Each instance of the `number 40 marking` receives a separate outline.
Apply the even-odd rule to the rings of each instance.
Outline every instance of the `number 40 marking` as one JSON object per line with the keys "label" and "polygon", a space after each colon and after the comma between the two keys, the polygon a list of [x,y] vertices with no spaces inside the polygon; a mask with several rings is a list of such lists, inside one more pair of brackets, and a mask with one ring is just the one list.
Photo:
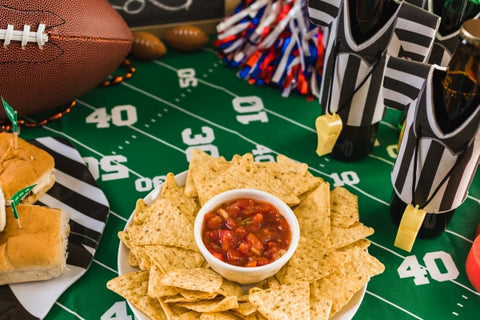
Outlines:
{"label": "number 40 marking", "polygon": [[[405,258],[397,270],[400,278],[413,278],[414,283],[417,285],[429,284],[427,273],[429,273],[431,278],[440,282],[457,279],[459,272],[450,254],[443,251],[438,251],[436,252],[432,252],[426,253],[423,259],[426,267],[421,266],[415,255],[405,257]],[[442,272],[437,263],[437,260],[443,264]]]}

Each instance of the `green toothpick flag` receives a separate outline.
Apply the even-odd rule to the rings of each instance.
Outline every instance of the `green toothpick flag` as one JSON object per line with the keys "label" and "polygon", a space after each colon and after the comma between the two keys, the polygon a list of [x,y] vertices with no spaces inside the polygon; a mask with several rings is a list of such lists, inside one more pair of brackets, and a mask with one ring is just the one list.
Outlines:
{"label": "green toothpick flag", "polygon": [[13,214],[18,223],[18,227],[21,228],[21,224],[16,206],[20,203],[20,201],[37,185],[35,184],[20,190],[13,195],[10,200],[10,202],[12,209]]}
{"label": "green toothpick flag", "polygon": [[15,134],[18,130],[17,117],[17,112],[7,103],[3,97],[1,97],[2,102],[4,106],[5,111],[12,125],[12,130]]}

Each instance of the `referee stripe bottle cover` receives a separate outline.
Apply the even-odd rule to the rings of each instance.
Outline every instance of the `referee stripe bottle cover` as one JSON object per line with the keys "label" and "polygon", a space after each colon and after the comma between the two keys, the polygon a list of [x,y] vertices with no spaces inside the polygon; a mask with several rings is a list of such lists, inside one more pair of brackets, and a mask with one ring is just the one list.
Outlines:
{"label": "referee stripe bottle cover", "polygon": [[[479,130],[480,110],[479,82],[480,78],[480,19],[470,19],[463,23],[460,29],[460,39],[447,68],[433,67],[432,77],[427,78],[426,91],[431,89],[432,95],[425,94],[425,103],[426,107],[415,106],[411,118],[407,116],[405,133],[398,148],[399,154],[394,166],[409,166],[408,177],[399,177],[392,173],[392,182],[395,187],[396,179],[405,179],[412,184],[408,196],[398,194],[397,190],[393,192],[390,208],[391,219],[399,226],[395,246],[410,251],[417,236],[421,238],[435,237],[443,233],[452,218],[455,211],[465,199],[477,168],[480,154],[480,134]],[[413,157],[404,157],[410,159],[403,159],[401,152],[414,147]],[[406,137],[408,129],[410,138]],[[434,158],[428,157],[435,153]],[[433,115],[429,116],[430,111]]]}
{"label": "referee stripe bottle cover", "polygon": [[[358,0],[356,1],[349,1],[350,19],[350,24],[352,35],[355,41],[360,44],[366,41],[381,29],[394,14],[398,7],[398,2],[391,0],[384,1],[372,0]],[[349,125],[347,119],[344,119],[343,127],[337,141],[334,146],[331,155],[335,159],[348,162],[361,160],[367,156],[372,150],[376,137],[379,123],[365,124],[359,126]],[[364,78],[360,85],[356,85],[352,94],[352,98],[368,79],[373,77],[373,72],[380,60],[379,56],[372,69]],[[337,112],[342,112],[342,105]],[[345,101],[345,105],[350,103],[350,101]],[[350,111],[348,111],[348,117],[350,117]]]}
{"label": "referee stripe bottle cover", "polygon": [[[315,124],[318,136],[317,154],[321,156],[330,153],[331,157],[339,161],[352,162],[361,160],[369,155],[376,140],[378,125],[383,116],[385,107],[379,94],[387,55],[406,57],[422,63],[427,57],[430,47],[434,40],[439,17],[425,10],[404,1],[359,0],[355,1],[343,0],[333,4],[328,1],[309,2],[310,19],[317,24],[329,29],[328,36],[325,45],[325,61],[319,98],[323,114],[318,117]],[[413,25],[423,25],[422,33],[411,27]],[[408,51],[407,48],[417,48],[413,51]],[[327,11],[326,2],[331,5]],[[402,33],[400,38],[397,33]]]}
{"label": "referee stripe bottle cover", "polygon": [[[325,110],[325,114],[316,118],[316,127],[318,135],[318,144],[316,152],[320,156],[330,153],[331,157],[337,160],[349,162],[361,160],[367,156],[371,152],[376,136],[378,127],[378,123],[355,126],[348,124],[349,113],[351,108],[363,108],[358,105],[349,107],[356,93],[371,76],[374,68],[366,75],[360,85],[356,86],[350,96],[341,105],[337,107],[337,111],[331,114]],[[348,9],[350,13],[350,21],[345,22],[350,28],[354,40],[358,43],[363,43],[381,29],[394,13],[398,6],[395,1],[361,0],[355,1],[348,1]],[[332,102],[331,96],[334,90],[341,91],[347,84],[335,84],[335,80],[332,75],[328,89],[324,89],[323,95],[328,94],[326,109],[330,109]],[[333,50],[334,59],[339,60],[338,43]],[[334,64],[339,63],[336,60]],[[343,82],[347,82],[345,78]]]}

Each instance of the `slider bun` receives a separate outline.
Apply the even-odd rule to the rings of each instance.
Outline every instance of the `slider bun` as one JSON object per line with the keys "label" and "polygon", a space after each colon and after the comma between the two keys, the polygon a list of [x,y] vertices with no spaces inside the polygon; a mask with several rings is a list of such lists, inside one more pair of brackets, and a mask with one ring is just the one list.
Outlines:
{"label": "slider bun", "polygon": [[0,186],[0,232],[4,230],[6,223],[6,215],[5,208],[6,204],[4,196],[1,185]]}
{"label": "slider bun", "polygon": [[48,152],[33,145],[17,136],[17,148],[15,148],[15,135],[10,133],[4,132],[0,134],[0,184],[3,188],[4,196],[8,206],[12,196],[20,190],[32,185],[37,184],[33,190],[24,198],[23,203],[31,204],[35,202],[47,191],[52,187],[55,182],[54,168],[55,164],[54,159]]}
{"label": "slider bun", "polygon": [[56,209],[34,205],[18,205],[17,209],[22,228],[18,227],[17,220],[13,217],[12,208],[6,208],[6,227],[0,234],[0,285],[6,284],[50,279],[58,276],[67,270],[66,264],[68,235],[70,230],[68,222],[71,215],[60,209]]}

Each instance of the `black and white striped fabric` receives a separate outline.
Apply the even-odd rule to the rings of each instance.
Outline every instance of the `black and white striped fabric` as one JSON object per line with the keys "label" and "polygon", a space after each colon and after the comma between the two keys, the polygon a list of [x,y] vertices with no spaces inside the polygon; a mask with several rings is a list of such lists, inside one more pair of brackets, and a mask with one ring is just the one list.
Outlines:
{"label": "black and white striped fabric", "polygon": [[[455,30],[457,31],[442,36],[438,31],[436,35],[435,41],[430,54],[427,61],[430,64],[436,64],[442,66],[447,66],[451,59],[454,50],[458,43],[459,39],[459,29]],[[423,0],[408,0],[408,2],[416,5],[430,12],[434,12],[433,5],[431,1]],[[480,11],[474,18],[476,19],[480,18]]]}
{"label": "black and white striped fabric", "polygon": [[[391,176],[395,191],[403,202],[422,205],[432,196],[435,189],[440,185],[439,191],[425,208],[427,212],[432,213],[446,212],[456,208],[466,199],[469,187],[477,169],[480,157],[480,107],[465,121],[461,127],[450,133],[443,133],[436,121],[433,102],[433,76],[436,72],[439,79],[443,78],[446,68],[439,66],[416,63],[402,59],[391,57],[387,63],[384,86],[385,94],[392,101],[385,101],[386,105],[394,105],[399,109],[404,109],[407,115],[404,133]],[[453,166],[453,171],[442,186],[441,182]],[[414,183],[414,192],[412,195],[412,183]],[[414,175],[415,160],[417,171]],[[417,157],[414,156],[417,148]]]}
{"label": "black and white striped fabric", "polygon": [[442,36],[438,33],[437,33],[435,42],[430,55],[428,59],[428,64],[436,64],[442,66],[447,66],[450,61],[454,51],[459,41],[459,30],[453,33],[448,35]]}
{"label": "black and white striped fabric", "polygon": [[55,173],[56,181],[54,185],[36,204],[63,209],[71,213],[67,265],[70,271],[55,279],[45,281],[33,282],[0,286],[0,305],[8,305],[8,311],[20,319],[30,319],[43,318],[48,312],[60,295],[86,272],[91,264],[109,215],[109,202],[84,163],[79,153],[68,140],[61,138],[46,137],[28,141],[48,152],[55,158]]}
{"label": "black and white striped fabric", "polygon": [[425,63],[415,62],[400,58],[388,56],[384,74],[382,94],[384,100],[383,102],[386,107],[399,110],[406,110],[409,104],[411,104],[413,100],[417,99],[422,89],[430,71],[431,65]]}
{"label": "black and white striped fabric", "polygon": [[347,125],[354,126],[370,125],[378,122],[382,119],[384,112],[383,97],[380,96],[386,55],[399,56],[422,62],[426,60],[432,47],[439,21],[438,17],[418,7],[405,2],[399,3],[396,12],[379,32],[363,43],[356,43],[351,32],[348,4],[348,0],[309,0],[309,14],[312,22],[324,27],[328,35],[325,45],[325,59],[322,83],[320,90],[320,103],[324,108],[325,113],[338,113]]}

